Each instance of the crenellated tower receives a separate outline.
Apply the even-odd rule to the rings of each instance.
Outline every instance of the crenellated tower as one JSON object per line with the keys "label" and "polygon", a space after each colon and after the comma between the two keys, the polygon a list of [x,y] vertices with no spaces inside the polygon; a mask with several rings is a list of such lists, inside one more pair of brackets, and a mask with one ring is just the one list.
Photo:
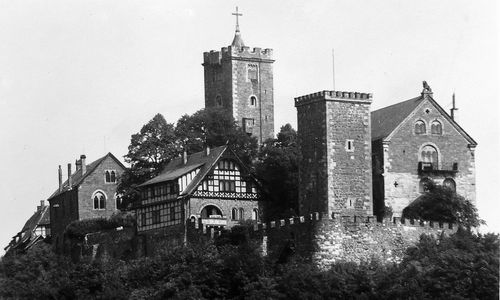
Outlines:
{"label": "crenellated tower", "polygon": [[240,126],[248,133],[257,137],[259,144],[263,143],[266,139],[274,137],[274,109],[273,86],[273,66],[272,49],[251,48],[244,45],[239,28],[238,17],[242,15],[236,10],[236,29],[234,39],[230,46],[224,47],[219,51],[205,52],[203,64],[204,70],[205,98],[205,107],[225,109],[230,112]]}
{"label": "crenellated tower", "polygon": [[324,213],[331,217],[333,213],[344,215],[359,216],[372,215],[372,175],[370,107],[373,95],[365,93],[333,91],[323,91],[295,98],[295,105],[297,109],[299,145],[302,157],[299,167],[299,210],[301,214],[308,214],[316,212]]}

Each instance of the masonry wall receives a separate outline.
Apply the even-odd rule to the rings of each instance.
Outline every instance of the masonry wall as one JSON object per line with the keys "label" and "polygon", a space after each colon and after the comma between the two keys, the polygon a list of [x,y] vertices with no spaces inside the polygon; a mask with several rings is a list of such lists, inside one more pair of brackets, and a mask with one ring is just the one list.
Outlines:
{"label": "masonry wall", "polygon": [[[441,114],[429,101],[425,100],[391,138],[390,142],[384,151],[385,203],[393,208],[394,216],[400,216],[403,209],[421,194],[419,190],[419,182],[423,177],[431,178],[436,184],[442,184],[444,179],[451,178],[456,182],[456,192],[474,203],[476,199],[475,192],[475,170],[474,149],[469,148],[468,142]],[[439,158],[439,169],[449,171],[418,173],[418,164],[421,147],[428,144],[438,148]],[[430,125],[433,120],[439,120],[443,125],[443,135],[431,134]],[[414,133],[414,125],[417,120],[422,120],[426,123],[427,133],[419,135]],[[451,172],[454,163],[458,163],[458,172]]]}
{"label": "masonry wall", "polygon": [[[117,164],[115,160],[108,156],[99,165],[91,174],[87,176],[81,184],[78,190],[78,198],[79,220],[86,219],[104,217],[109,217],[118,210],[116,206],[116,199],[115,195],[118,183],[105,183],[105,170],[115,170],[117,173],[117,178],[122,175],[124,170],[122,170],[121,166]],[[92,196],[97,191],[102,191],[106,196],[106,204],[105,209],[94,209],[94,206]]]}
{"label": "masonry wall", "polygon": [[219,209],[227,220],[228,226],[233,226],[239,223],[239,220],[231,220],[231,215],[233,207],[237,209],[243,208],[244,212],[244,220],[248,220],[252,219],[252,215],[253,209],[257,209],[261,212],[261,206],[258,200],[229,199],[207,198],[190,197],[188,204],[188,209],[187,218],[193,216],[200,219],[200,215],[203,208],[209,205],[213,205]]}
{"label": "masonry wall", "polygon": [[[219,107],[216,102],[216,97],[221,95],[222,103],[222,107],[232,114],[239,126],[244,127],[243,123],[244,119],[254,119],[253,129],[248,132],[257,137],[259,143],[274,137],[274,107],[273,84],[272,49],[267,49],[255,48],[251,49],[248,47],[239,48],[230,46],[219,51],[204,52],[205,100],[205,107]],[[259,79],[253,82],[247,77],[247,72],[249,65],[255,66],[258,70]],[[250,96],[255,96],[257,99],[257,105],[251,105],[250,100]]]}
{"label": "masonry wall", "polygon": [[297,129],[299,146],[302,158],[299,164],[299,211],[301,215],[306,215],[313,212],[328,212],[328,184],[326,136],[327,129],[326,108],[326,104],[323,100],[302,105],[297,107]]}
{"label": "masonry wall", "polygon": [[[329,216],[334,212],[340,212],[347,215],[373,215],[372,196],[372,180],[370,106],[370,102],[342,101],[334,100],[326,102],[327,108],[327,142],[328,192],[329,204],[328,209]],[[352,141],[352,149],[348,150],[347,142]]]}

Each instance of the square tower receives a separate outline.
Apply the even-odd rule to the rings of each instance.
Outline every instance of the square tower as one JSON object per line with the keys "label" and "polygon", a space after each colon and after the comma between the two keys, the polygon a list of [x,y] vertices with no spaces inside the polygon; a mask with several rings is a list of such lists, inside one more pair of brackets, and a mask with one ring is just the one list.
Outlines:
{"label": "square tower", "polygon": [[205,103],[205,108],[218,108],[227,110],[246,133],[256,136],[260,145],[268,138],[274,138],[274,109],[273,86],[273,68],[272,49],[251,48],[244,45],[237,25],[236,33],[232,44],[217,51],[205,52],[203,64],[204,69]]}
{"label": "square tower", "polygon": [[367,93],[328,91],[323,91],[312,94],[295,98],[295,105],[297,109],[299,146],[302,154],[302,159],[299,165],[299,206],[300,214],[319,212],[332,216],[332,212],[344,215],[373,215],[372,202],[372,178],[370,105],[372,101],[372,95]]}

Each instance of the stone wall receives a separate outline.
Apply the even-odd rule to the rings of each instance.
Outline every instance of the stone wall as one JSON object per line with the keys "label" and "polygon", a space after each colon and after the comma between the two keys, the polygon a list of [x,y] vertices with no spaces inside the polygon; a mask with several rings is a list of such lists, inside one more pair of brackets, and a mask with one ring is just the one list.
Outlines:
{"label": "stone wall", "polygon": [[[385,185],[384,190],[386,205],[391,206],[395,216],[400,216],[403,209],[412,201],[421,195],[419,188],[420,180],[425,177],[430,178],[437,184],[442,184],[444,179],[449,178],[455,180],[457,193],[463,196],[475,204],[475,171],[474,148],[469,147],[469,143],[429,100],[424,100],[391,137],[389,143],[384,146],[384,177]],[[438,149],[438,171],[428,172],[419,172],[418,165],[421,148],[425,145],[430,145]],[[438,120],[443,126],[442,135],[431,134],[430,125],[433,120]],[[416,121],[425,121],[428,133],[422,134],[415,134],[414,125]],[[457,172],[453,171],[453,163],[459,164]]]}
{"label": "stone wall", "polygon": [[[248,132],[257,137],[259,143],[274,137],[274,113],[273,62],[271,49],[252,48],[246,47],[239,48],[230,46],[219,51],[204,52],[204,59],[205,107],[219,107],[215,99],[220,95],[222,102],[222,107],[232,114],[232,115],[242,128],[244,119],[254,119],[253,129]],[[248,77],[248,69],[250,65],[258,69],[258,81],[251,81]],[[250,96],[255,96],[257,100],[256,105],[251,105]]]}
{"label": "stone wall", "polygon": [[[114,170],[117,174],[117,178],[122,175],[124,171],[120,165],[115,160],[109,156],[107,156],[92,173],[88,175],[80,185],[78,190],[79,220],[86,219],[104,217],[110,217],[112,214],[117,212],[115,193],[118,185],[118,181],[115,183],[105,183],[105,170]],[[105,209],[94,209],[92,195],[97,191],[102,191],[106,196],[106,202]]]}
{"label": "stone wall", "polygon": [[299,165],[299,209],[301,214],[306,214],[318,211],[329,215],[340,212],[346,214],[373,215],[372,200],[371,126],[370,114],[371,94],[333,91],[323,91],[294,99],[297,110],[298,138],[302,159]]}
{"label": "stone wall", "polygon": [[[433,235],[450,234],[455,232],[457,227],[452,224],[444,223],[426,222],[420,223],[413,220],[402,220],[397,218],[392,222],[377,222],[373,217],[357,216],[336,216],[333,220],[316,213],[308,216],[286,219],[255,225],[250,235],[252,239],[261,243],[262,252],[271,258],[273,262],[286,260],[286,256],[297,255],[321,268],[326,268],[333,263],[339,261],[346,261],[358,263],[375,259],[383,263],[399,263],[402,259],[407,248],[416,244],[422,234]],[[211,229],[203,228],[203,225],[188,224],[189,241],[197,242],[204,238],[212,238],[219,233]]]}

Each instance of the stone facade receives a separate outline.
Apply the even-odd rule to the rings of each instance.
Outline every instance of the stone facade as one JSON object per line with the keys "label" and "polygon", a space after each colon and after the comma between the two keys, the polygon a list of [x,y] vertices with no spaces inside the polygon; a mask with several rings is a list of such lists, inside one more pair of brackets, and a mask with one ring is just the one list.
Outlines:
{"label": "stone facade", "polygon": [[256,136],[260,144],[267,139],[274,137],[274,117],[273,68],[272,49],[267,49],[229,46],[217,51],[204,52],[204,56],[205,108],[220,107],[230,112],[240,126],[248,133]]}
{"label": "stone facade", "polygon": [[[78,167],[76,171],[70,175],[71,179],[71,185],[68,179],[65,183],[60,182],[61,188],[56,191],[49,197],[51,222],[51,232],[52,238],[56,247],[61,247],[63,242],[63,234],[67,225],[76,220],[90,219],[104,217],[109,217],[118,211],[116,192],[118,178],[125,171],[125,167],[110,153],[86,166],[85,168]],[[105,199],[104,206],[97,209],[94,208],[94,198],[97,193],[104,195]],[[114,171],[115,180],[112,182],[106,182],[105,171]],[[76,163],[81,165],[82,161],[80,160]]]}
{"label": "stone facade", "polygon": [[[425,192],[424,181],[428,179],[439,185],[445,184],[445,180],[453,182],[456,187],[456,192],[475,204],[475,168],[474,151],[476,144],[432,98],[432,94],[422,94],[422,98],[418,100],[418,104],[411,112],[387,137],[379,139],[373,141],[374,177],[374,190],[376,210],[380,213],[384,206],[392,207],[393,216],[400,217],[403,209],[414,200]],[[418,121],[426,125],[423,133],[416,133],[415,127]],[[437,153],[432,157],[425,157],[425,146]],[[441,130],[432,132],[432,123],[441,125]]]}
{"label": "stone facade", "polygon": [[341,213],[351,215],[372,215],[372,169],[370,136],[371,132],[369,115],[371,100],[371,94],[331,91],[325,91],[300,97],[295,99],[298,116],[298,136],[302,159],[299,166],[299,208],[301,214],[308,214],[314,212],[320,212],[329,215],[333,213]]}

